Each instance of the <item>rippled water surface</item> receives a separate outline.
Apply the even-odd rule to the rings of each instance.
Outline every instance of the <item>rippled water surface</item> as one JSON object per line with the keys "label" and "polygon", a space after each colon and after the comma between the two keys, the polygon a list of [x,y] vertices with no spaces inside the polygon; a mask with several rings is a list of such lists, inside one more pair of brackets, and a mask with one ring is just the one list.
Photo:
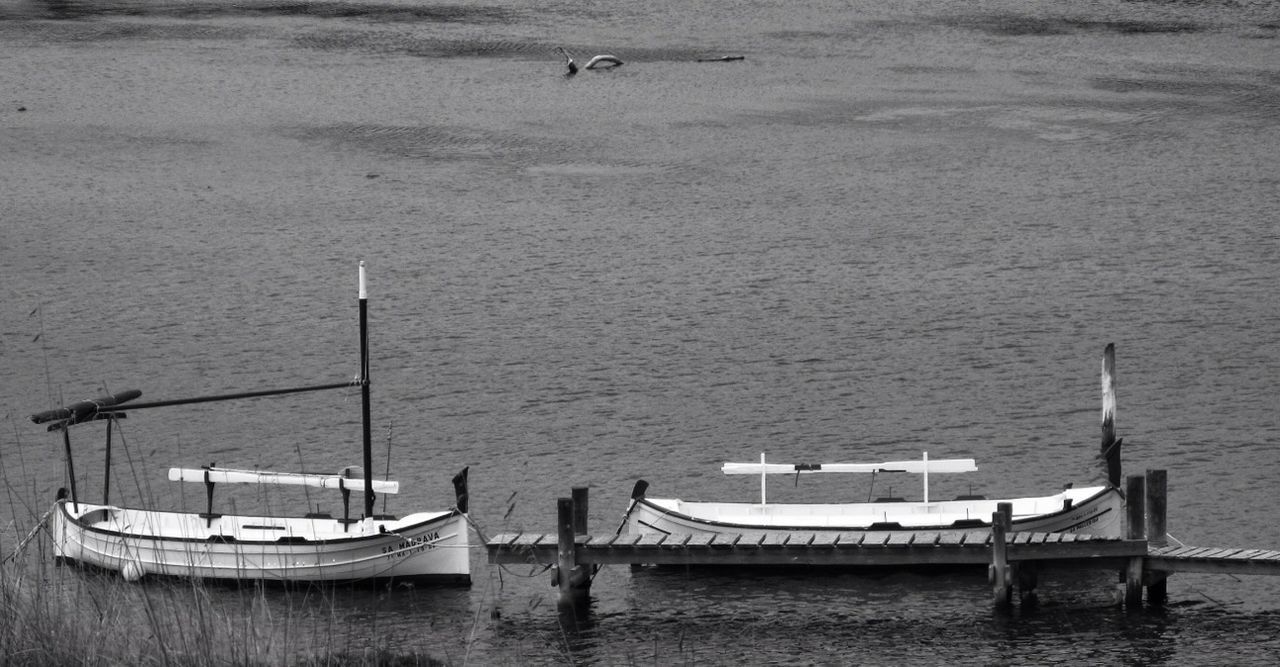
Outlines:
{"label": "rippled water surface", "polygon": [[[932,483],[940,493],[1026,494],[1092,480],[1098,431],[1098,365],[1106,343],[1118,345],[1119,424],[1129,472],[1162,467],[1170,472],[1170,533],[1187,544],[1280,547],[1280,527],[1266,515],[1280,471],[1280,9],[1272,2],[524,2],[111,2],[20,0],[0,7],[0,299],[5,551],[62,484],[61,444],[25,418],[52,405],[134,386],[153,399],[331,381],[356,375],[355,262],[369,263],[376,445],[406,489],[391,511],[448,505],[452,472],[471,465],[473,517],[488,532],[553,529],[555,498],[588,484],[595,532],[613,531],[638,477],[659,497],[753,498],[755,484],[718,473],[724,460],[865,461],[919,456],[977,458],[980,472]],[[353,627],[371,616],[406,647],[456,662],[925,663],[1126,662],[1160,664],[1263,662],[1278,652],[1280,581],[1176,576],[1166,613],[1133,616],[1111,607],[1111,582],[1080,586],[1049,576],[1041,608],[1007,617],[991,613],[985,578],[968,574],[815,576],[602,570],[591,615],[563,631],[547,576],[492,568],[476,550],[473,588],[342,601]],[[358,462],[358,396],[338,393],[136,414],[123,425],[130,458],[116,468],[113,499],[176,506],[204,501],[164,480],[168,465],[331,467]],[[773,483],[772,499],[828,500],[866,494],[865,479]],[[98,494],[99,432],[77,432],[81,492]],[[565,78],[557,45],[579,58],[610,51],[626,65]],[[241,504],[292,502],[250,495]]]}

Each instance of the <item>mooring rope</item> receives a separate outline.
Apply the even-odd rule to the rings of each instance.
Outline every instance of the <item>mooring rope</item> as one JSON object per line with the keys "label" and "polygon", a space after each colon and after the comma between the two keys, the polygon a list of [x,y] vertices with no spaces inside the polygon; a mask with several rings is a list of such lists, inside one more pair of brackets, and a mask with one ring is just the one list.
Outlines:
{"label": "mooring rope", "polygon": [[2,562],[6,563],[14,559],[24,550],[26,546],[37,534],[45,525],[47,520],[57,506],[54,507],[44,513],[26,537],[18,544],[13,553],[5,557]]}

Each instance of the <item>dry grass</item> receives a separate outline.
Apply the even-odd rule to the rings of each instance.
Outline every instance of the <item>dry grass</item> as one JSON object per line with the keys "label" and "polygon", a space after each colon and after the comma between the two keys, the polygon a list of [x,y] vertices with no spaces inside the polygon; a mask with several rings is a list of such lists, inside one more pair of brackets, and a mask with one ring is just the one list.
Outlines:
{"label": "dry grass", "polygon": [[346,631],[330,594],[321,589],[283,591],[279,589],[250,586],[234,589],[207,586],[197,581],[173,580],[131,584],[116,576],[87,573],[74,568],[53,566],[48,560],[19,559],[0,568],[0,662],[1,666],[92,665],[439,665],[444,663],[427,656],[398,652],[384,640]]}

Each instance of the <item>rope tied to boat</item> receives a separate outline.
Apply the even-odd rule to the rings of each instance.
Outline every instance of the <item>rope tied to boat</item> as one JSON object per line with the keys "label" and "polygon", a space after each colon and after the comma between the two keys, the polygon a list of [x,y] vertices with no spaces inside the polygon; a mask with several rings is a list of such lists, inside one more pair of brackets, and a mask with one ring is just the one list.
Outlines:
{"label": "rope tied to boat", "polygon": [[28,543],[32,541],[41,529],[46,528],[47,521],[56,507],[51,508],[43,514],[25,538],[19,542],[13,553],[5,557],[0,563],[7,563],[17,558],[18,555],[23,552]]}

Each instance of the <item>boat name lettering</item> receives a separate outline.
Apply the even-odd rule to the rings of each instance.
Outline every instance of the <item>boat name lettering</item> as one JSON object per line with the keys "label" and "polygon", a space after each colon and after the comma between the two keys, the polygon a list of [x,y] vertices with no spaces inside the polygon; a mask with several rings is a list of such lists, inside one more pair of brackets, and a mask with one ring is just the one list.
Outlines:
{"label": "boat name lettering", "polygon": [[405,557],[417,553],[437,547],[434,543],[440,539],[439,532],[432,532],[421,536],[404,540],[394,545],[387,546],[382,548],[382,553],[391,558]]}

